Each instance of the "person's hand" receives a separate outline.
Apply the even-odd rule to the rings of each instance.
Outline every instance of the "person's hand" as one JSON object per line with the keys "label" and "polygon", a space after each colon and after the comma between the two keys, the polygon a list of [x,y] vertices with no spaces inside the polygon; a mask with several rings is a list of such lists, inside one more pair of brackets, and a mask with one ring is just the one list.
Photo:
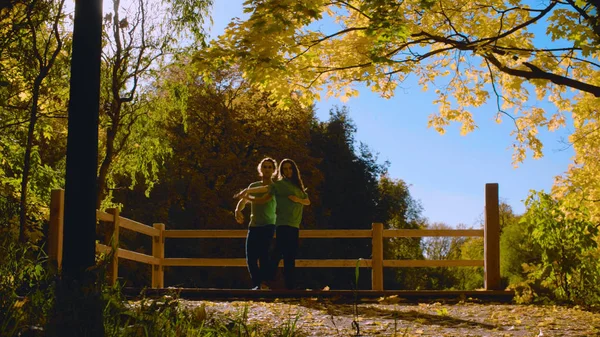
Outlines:
{"label": "person's hand", "polygon": [[298,196],[293,195],[289,195],[288,198],[289,199],[294,202],[298,203],[300,199],[301,198],[296,197]]}
{"label": "person's hand", "polygon": [[234,195],[235,200],[236,199],[240,198],[244,198],[247,197],[247,190],[245,189],[241,191]]}
{"label": "person's hand", "polygon": [[244,216],[242,212],[238,210],[236,210],[235,213],[235,218],[238,223],[241,224],[244,222]]}

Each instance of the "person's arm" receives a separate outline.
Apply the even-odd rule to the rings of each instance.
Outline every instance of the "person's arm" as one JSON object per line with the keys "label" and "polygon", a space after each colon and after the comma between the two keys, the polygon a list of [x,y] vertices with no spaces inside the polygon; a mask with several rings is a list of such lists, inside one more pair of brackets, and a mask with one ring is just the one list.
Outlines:
{"label": "person's arm", "polygon": [[268,186],[256,186],[258,187],[247,188],[241,191],[234,195],[234,198],[249,198],[248,194],[255,193],[266,193],[270,190]]}
{"label": "person's arm", "polygon": [[235,213],[235,218],[238,223],[241,224],[244,222],[244,217],[242,213],[243,210],[248,202],[248,200],[243,198],[241,198],[237,204],[236,206]]}
{"label": "person's arm", "polygon": [[241,199],[244,200],[248,200],[254,204],[260,205],[263,204],[267,203],[272,199],[272,195],[268,194],[266,194],[260,197],[258,197],[250,196],[245,199]]}
{"label": "person's arm", "polygon": [[253,194],[262,193],[266,193],[269,191],[269,187],[268,185],[264,185],[262,186],[258,186],[246,189],[246,194]]}
{"label": "person's arm", "polygon": [[307,206],[311,204],[310,200],[307,194],[306,198],[300,198],[294,195],[289,195],[288,197],[291,201],[302,204],[302,205]]}

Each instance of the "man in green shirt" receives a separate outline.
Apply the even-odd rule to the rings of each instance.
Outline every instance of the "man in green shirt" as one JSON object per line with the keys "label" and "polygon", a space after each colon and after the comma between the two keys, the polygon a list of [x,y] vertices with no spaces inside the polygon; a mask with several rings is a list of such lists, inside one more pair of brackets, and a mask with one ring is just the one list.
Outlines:
{"label": "man in green shirt", "polygon": [[[269,249],[275,229],[276,215],[276,200],[270,195],[264,192],[251,194],[252,198],[243,198],[239,200],[235,212],[236,221],[240,224],[244,222],[244,217],[242,211],[245,207],[246,203],[251,202],[251,212],[246,243],[246,260],[248,268],[252,281],[253,290],[261,289],[261,283],[266,280],[270,273],[271,264],[269,260]],[[264,158],[258,165],[258,170],[261,180],[250,184],[248,189],[262,187],[269,187],[272,183],[272,177],[275,175],[276,163],[272,158]]]}

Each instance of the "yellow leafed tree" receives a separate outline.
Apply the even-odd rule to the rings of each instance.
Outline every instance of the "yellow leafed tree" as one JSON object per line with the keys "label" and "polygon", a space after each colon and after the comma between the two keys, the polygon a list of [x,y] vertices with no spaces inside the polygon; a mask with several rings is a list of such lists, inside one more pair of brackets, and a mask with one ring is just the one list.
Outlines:
{"label": "yellow leafed tree", "polygon": [[[430,116],[428,124],[442,134],[450,123],[459,122],[462,134],[468,133],[476,127],[471,110],[490,102],[496,107],[496,122],[507,119],[514,124],[513,160],[515,165],[523,161],[530,152],[535,159],[542,156],[543,145],[537,136],[540,129],[554,130],[565,126],[568,116],[573,120],[574,130],[569,139],[575,150],[574,165],[556,182],[555,193],[563,197],[571,196],[576,200],[587,201],[595,216],[600,215],[600,208],[594,204],[600,200],[600,168],[598,111],[600,104],[600,3],[596,1],[568,0],[556,1],[485,0],[479,1],[429,0],[247,0],[244,10],[251,14],[248,20],[235,20],[210,49],[199,54],[197,58],[204,67],[238,64],[246,78],[272,93],[275,100],[285,104],[294,95],[309,105],[323,93],[346,99],[358,94],[353,84],[361,82],[385,98],[393,96],[396,88],[409,76],[416,76],[423,90],[435,90],[438,111]],[[551,111],[540,108],[537,103],[543,99],[555,105]]]}

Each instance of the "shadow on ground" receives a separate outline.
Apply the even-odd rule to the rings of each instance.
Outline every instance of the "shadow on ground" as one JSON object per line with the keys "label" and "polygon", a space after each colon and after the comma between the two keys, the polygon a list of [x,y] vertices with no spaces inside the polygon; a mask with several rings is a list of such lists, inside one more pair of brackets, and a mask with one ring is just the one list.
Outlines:
{"label": "shadow on ground", "polygon": [[[412,310],[405,311],[401,310],[387,309],[368,306],[369,307],[359,306],[357,315],[363,318],[397,320],[415,322],[424,325],[435,325],[445,327],[452,327],[475,328],[490,330],[498,328],[496,325],[489,324],[453,317],[447,314],[430,314]],[[305,301],[301,301],[298,305],[304,307],[323,311],[332,316],[352,316],[355,314],[353,305],[337,305],[329,302]]]}

